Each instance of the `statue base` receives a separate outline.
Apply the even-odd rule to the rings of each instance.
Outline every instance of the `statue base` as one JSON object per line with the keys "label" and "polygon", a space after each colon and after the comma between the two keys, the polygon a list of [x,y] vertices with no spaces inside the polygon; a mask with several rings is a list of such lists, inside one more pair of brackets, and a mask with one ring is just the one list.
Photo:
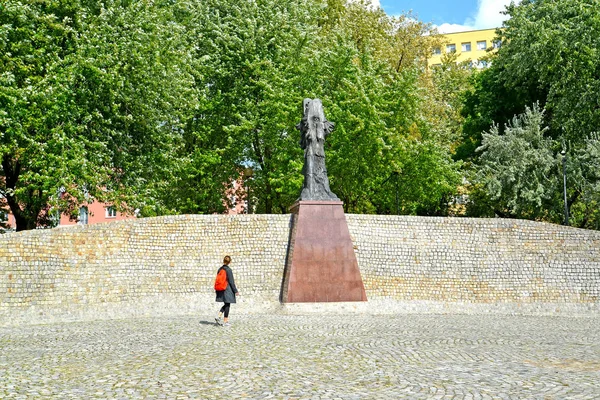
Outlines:
{"label": "statue base", "polygon": [[365,290],[350,236],[341,201],[298,201],[290,208],[293,215],[287,259],[282,288],[281,299],[282,303],[321,302],[340,302],[367,301]]}

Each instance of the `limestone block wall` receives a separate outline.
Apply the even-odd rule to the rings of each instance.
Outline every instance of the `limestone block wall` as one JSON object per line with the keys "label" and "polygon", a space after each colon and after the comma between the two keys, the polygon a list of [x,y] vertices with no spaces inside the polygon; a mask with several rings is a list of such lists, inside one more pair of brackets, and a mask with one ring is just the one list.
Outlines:
{"label": "limestone block wall", "polygon": [[524,220],[355,215],[347,215],[348,221],[367,294],[369,299],[386,299],[413,303],[417,309],[455,310],[487,312],[495,310],[550,313],[555,312],[575,313],[600,311],[600,232]]}
{"label": "limestone block wall", "polygon": [[225,255],[231,255],[237,284],[244,296],[246,309],[260,308],[278,299],[288,240],[290,215],[184,215],[122,221],[110,223],[7,234],[0,237],[0,325],[16,320],[25,322],[73,319],[138,316],[206,311],[216,308],[213,286],[214,279]]}
{"label": "limestone block wall", "polygon": [[112,318],[180,313],[214,313],[219,306],[214,303],[213,280],[224,255],[231,255],[236,281],[242,295],[234,310],[238,312],[294,311],[298,310],[386,312],[485,312],[590,314],[600,312],[600,232],[520,220],[358,215],[346,215],[368,299],[366,303],[298,305],[280,305],[279,300],[290,230],[291,215],[184,215],[122,221],[112,223],[0,235],[0,325],[91,318]]}

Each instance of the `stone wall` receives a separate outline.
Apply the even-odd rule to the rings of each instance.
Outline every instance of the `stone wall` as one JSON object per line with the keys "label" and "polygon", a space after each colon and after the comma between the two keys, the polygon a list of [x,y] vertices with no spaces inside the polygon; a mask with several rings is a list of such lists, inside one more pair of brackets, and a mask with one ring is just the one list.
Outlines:
{"label": "stone wall", "polygon": [[346,215],[368,298],[366,303],[280,305],[279,300],[290,229],[290,215],[186,215],[122,221],[104,224],[6,234],[0,237],[0,325],[100,318],[112,318],[183,313],[214,313],[218,307],[214,302],[213,279],[224,255],[230,254],[237,284],[242,295],[234,310],[241,313],[280,311],[284,312],[317,311],[321,312],[360,311],[377,313],[396,312],[486,312],[591,314],[600,311],[600,232],[519,220],[438,218],[399,216],[351,215]]}
{"label": "stone wall", "polygon": [[522,220],[356,215],[349,215],[348,220],[368,298],[401,301],[408,310],[444,312],[499,312],[546,314],[559,312],[567,314],[586,314],[600,312],[600,232]]}

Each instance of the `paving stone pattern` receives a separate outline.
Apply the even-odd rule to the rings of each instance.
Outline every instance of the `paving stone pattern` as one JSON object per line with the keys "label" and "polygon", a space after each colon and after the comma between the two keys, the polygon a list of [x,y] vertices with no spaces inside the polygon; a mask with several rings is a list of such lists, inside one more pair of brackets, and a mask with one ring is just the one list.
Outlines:
{"label": "paving stone pattern", "polygon": [[216,327],[212,315],[99,321],[0,328],[0,398],[11,399],[380,399],[600,399],[600,317],[581,318],[528,316],[414,315],[375,316],[371,315],[238,315],[233,307],[230,327]]}
{"label": "paving stone pattern", "polygon": [[[244,295],[241,313],[267,311],[278,307],[291,223],[291,215],[182,215],[122,221],[106,224],[24,232],[0,235],[0,326],[28,323],[136,316],[187,314],[211,309],[214,277],[225,253],[232,256],[237,285]],[[360,215],[346,215],[369,303],[387,305],[390,312],[400,311],[475,312],[598,314],[600,307],[600,232],[519,220]]]}

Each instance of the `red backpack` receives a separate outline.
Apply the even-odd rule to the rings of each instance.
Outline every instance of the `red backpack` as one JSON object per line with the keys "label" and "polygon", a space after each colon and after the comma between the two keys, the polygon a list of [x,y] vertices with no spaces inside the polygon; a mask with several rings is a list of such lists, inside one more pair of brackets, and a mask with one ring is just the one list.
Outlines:
{"label": "red backpack", "polygon": [[225,268],[221,267],[218,272],[217,275],[214,285],[214,289],[217,291],[224,291],[226,288],[228,284],[227,278],[227,274]]}

